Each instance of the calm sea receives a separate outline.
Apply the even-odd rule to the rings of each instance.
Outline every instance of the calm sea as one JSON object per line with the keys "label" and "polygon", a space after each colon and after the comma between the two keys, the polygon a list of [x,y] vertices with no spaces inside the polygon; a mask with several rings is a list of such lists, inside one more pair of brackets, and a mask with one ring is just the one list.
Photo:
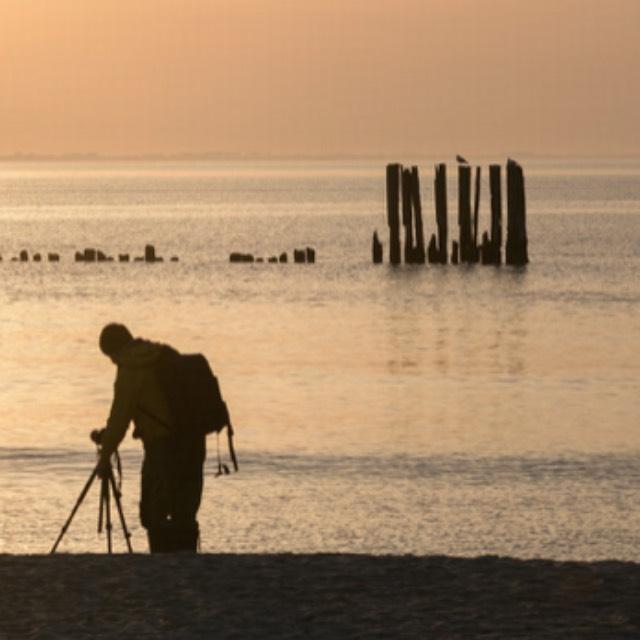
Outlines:
{"label": "calm sea", "polygon": [[[521,159],[527,182],[530,265],[525,269],[482,267],[398,267],[370,264],[370,241],[375,228],[386,242],[384,162],[191,162],[0,163],[0,335],[2,351],[0,398],[0,552],[47,553],[96,461],[88,432],[103,425],[109,409],[115,369],[96,347],[100,327],[112,320],[126,323],[137,335],[206,353],[218,374],[236,426],[241,473],[216,480],[215,439],[211,439],[201,523],[205,552],[342,552],[538,556],[581,559],[619,558],[640,561],[640,160]],[[87,496],[60,548],[65,551],[104,551],[105,539],[97,535],[98,488]],[[128,436],[123,446],[125,512],[137,551],[147,549],[137,518],[140,446]],[[179,256],[179,263],[75,264],[73,252],[92,246],[109,254],[142,254],[145,243],[152,243],[163,257]],[[316,265],[228,264],[230,251],[245,251],[266,257],[309,245],[317,250]],[[433,233],[433,160],[419,160],[426,233]],[[60,263],[11,262],[22,251],[61,254]],[[454,166],[449,164],[450,226],[456,221]],[[483,181],[481,228],[488,228],[487,187]],[[125,547],[116,529],[116,549]]]}

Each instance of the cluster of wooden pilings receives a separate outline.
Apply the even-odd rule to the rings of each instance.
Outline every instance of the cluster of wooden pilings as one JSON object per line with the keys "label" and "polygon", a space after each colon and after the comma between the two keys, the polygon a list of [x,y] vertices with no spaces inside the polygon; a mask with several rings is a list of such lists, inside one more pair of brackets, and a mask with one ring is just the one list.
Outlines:
{"label": "cluster of wooden pilings", "polygon": [[[82,251],[76,251],[74,256],[75,262],[114,262],[115,258],[98,249],[92,248],[86,248]],[[164,260],[161,256],[157,256],[153,245],[145,245],[144,256],[135,256],[132,261],[130,254],[118,254],[118,262],[144,262],[148,263],[163,262]],[[22,250],[17,257],[11,257],[11,262],[30,262],[30,256],[28,250]],[[47,260],[50,262],[60,262],[60,255],[57,253],[47,253]],[[36,262],[43,262],[43,255],[37,252],[32,254],[31,261]],[[169,261],[175,262],[179,261],[178,256],[172,256]]]}
{"label": "cluster of wooden pilings", "polygon": [[[252,254],[248,253],[232,252],[229,257],[229,261],[233,263],[265,263],[288,263],[288,254],[284,251],[278,256],[271,256],[267,258],[261,257],[256,257]],[[303,263],[311,264],[315,263],[316,252],[314,248],[310,247],[302,249],[294,249],[293,254],[293,262],[298,264]]]}
{"label": "cluster of wooden pilings", "polygon": [[[426,252],[425,248],[418,167],[405,168],[399,164],[388,164],[386,171],[387,201],[387,219],[389,230],[389,263],[396,265],[401,263],[403,256],[405,264],[445,264],[449,262],[448,239],[447,165],[442,163],[435,166],[434,198],[437,233],[432,234]],[[489,168],[489,180],[491,211],[490,231],[484,231],[478,243],[481,176],[481,167],[475,167],[475,175],[472,206],[472,166],[462,162],[458,167],[458,216],[459,238],[452,241],[450,260],[452,264],[465,263],[470,264],[477,263],[499,265],[502,261],[502,166],[493,164]],[[524,265],[528,263],[524,177],[522,167],[510,158],[506,164],[507,186],[507,231],[505,261],[508,265]],[[372,242],[373,263],[381,263],[383,259],[383,246],[375,230]],[[401,221],[404,228],[404,253],[401,240]]]}

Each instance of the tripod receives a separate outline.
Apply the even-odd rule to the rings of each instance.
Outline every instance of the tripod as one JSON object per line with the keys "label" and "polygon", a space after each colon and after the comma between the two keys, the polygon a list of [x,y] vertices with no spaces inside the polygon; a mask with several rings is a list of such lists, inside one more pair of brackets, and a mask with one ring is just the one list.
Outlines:
{"label": "tripod", "polygon": [[[121,493],[115,482],[112,466],[110,466],[106,477],[101,478],[98,524],[97,532],[101,533],[105,528],[107,535],[107,553],[112,554],[111,493],[113,495],[129,554],[133,552],[130,540],[131,534],[127,528],[121,503]],[[64,536],[81,504],[98,473],[98,465],[96,465],[73,508],[50,552],[51,554],[55,553],[58,546]],[[120,467],[119,457],[117,457],[117,466]]]}

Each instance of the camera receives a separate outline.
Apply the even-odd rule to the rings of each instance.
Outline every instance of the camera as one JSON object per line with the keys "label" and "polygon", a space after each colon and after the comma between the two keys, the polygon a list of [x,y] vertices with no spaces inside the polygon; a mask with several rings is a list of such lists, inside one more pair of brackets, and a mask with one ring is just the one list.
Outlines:
{"label": "camera", "polygon": [[101,442],[102,436],[106,428],[102,428],[100,429],[94,429],[90,434],[90,438],[96,445],[100,446]]}

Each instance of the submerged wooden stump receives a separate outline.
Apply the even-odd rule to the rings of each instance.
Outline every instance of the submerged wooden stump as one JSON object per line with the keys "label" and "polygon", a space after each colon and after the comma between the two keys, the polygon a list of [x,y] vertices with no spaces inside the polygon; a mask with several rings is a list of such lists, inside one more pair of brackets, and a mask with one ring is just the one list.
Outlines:
{"label": "submerged wooden stump", "polygon": [[229,261],[232,263],[254,263],[254,256],[251,254],[247,254],[236,252],[232,252],[229,257]]}
{"label": "submerged wooden stump", "polygon": [[372,241],[372,260],[374,264],[378,264],[383,262],[383,246],[378,237],[377,231],[374,231]]}
{"label": "submerged wooden stump", "polygon": [[435,264],[440,263],[440,253],[437,246],[437,242],[435,234],[432,234],[429,243],[427,251],[427,259],[430,264]]}
{"label": "submerged wooden stump", "polygon": [[149,262],[151,263],[156,262],[157,258],[156,257],[155,248],[152,244],[148,244],[146,245],[145,246],[145,252],[144,256],[145,258],[145,262]]}

